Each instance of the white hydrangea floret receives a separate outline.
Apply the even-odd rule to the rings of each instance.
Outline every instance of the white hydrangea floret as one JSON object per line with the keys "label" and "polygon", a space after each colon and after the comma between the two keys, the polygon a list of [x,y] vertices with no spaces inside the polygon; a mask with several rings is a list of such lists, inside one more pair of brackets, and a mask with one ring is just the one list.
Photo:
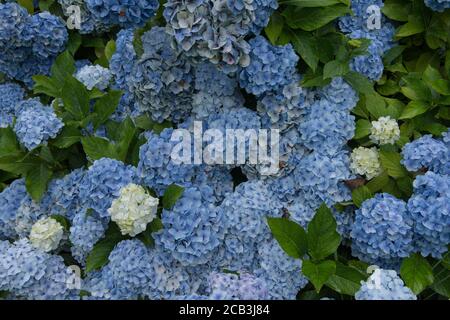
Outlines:
{"label": "white hydrangea floret", "polygon": [[156,216],[159,199],[149,195],[142,186],[131,183],[121,189],[119,197],[113,201],[111,206],[108,210],[113,221],[117,223],[123,235],[127,235],[134,236],[144,231],[145,231],[147,224],[153,220]]}
{"label": "white hydrangea floret", "polygon": [[32,226],[29,237],[31,244],[35,247],[47,252],[57,249],[59,244],[63,237],[64,232],[64,228],[59,222],[54,219],[50,217],[46,217],[39,220]]}
{"label": "white hydrangea floret", "polygon": [[376,121],[372,121],[371,133],[370,138],[372,142],[382,145],[389,144],[394,144],[400,137],[400,130],[397,122],[395,119],[391,119],[389,115],[385,117],[381,117]]}
{"label": "white hydrangea floret", "polygon": [[98,65],[92,65],[94,66],[87,65],[82,68],[75,74],[75,78],[85,85],[89,91],[95,87],[100,90],[104,90],[108,87],[112,77],[112,74],[109,69]]}
{"label": "white hydrangea floret", "polygon": [[351,155],[351,162],[350,167],[352,171],[356,174],[361,175],[365,175],[367,179],[371,179],[379,175],[382,171],[379,159],[378,151],[376,147],[371,148],[359,147],[354,149]]}

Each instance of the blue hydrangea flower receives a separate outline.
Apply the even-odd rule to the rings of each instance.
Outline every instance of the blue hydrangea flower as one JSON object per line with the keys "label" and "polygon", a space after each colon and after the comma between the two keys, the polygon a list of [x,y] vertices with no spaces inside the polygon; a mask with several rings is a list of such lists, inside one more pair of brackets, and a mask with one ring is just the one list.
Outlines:
{"label": "blue hydrangea flower", "polygon": [[293,48],[290,44],[283,46],[272,46],[267,40],[260,35],[249,41],[251,49],[250,54],[250,64],[245,68],[243,68],[240,74],[240,84],[246,91],[255,95],[260,95],[266,92],[280,90],[284,86],[289,84],[294,76],[296,69],[296,65],[299,59]]}
{"label": "blue hydrangea flower", "polygon": [[350,162],[348,153],[343,150],[333,155],[330,155],[314,152],[302,158],[297,165],[293,172],[295,184],[294,185],[299,194],[308,202],[310,206],[319,206],[324,202],[330,207],[337,203],[347,201],[351,199],[351,192],[344,184],[344,180],[349,180],[352,176],[349,167]]}
{"label": "blue hydrangea flower", "polygon": [[355,213],[355,220],[351,231],[352,245],[352,254],[362,260],[371,263],[379,265],[382,267],[398,267],[401,259],[409,256],[413,249],[413,224],[406,209],[406,203],[386,193],[375,194],[375,197],[364,201],[361,207]]}
{"label": "blue hydrangea flower", "polygon": [[69,239],[72,245],[71,250],[72,255],[80,264],[85,265],[85,259],[92,250],[95,244],[104,236],[107,226],[104,220],[99,219],[92,215],[88,214],[88,210],[82,210],[73,217],[70,232]]}
{"label": "blue hydrangea flower", "polygon": [[146,134],[147,142],[141,146],[139,155],[138,174],[144,183],[155,190],[157,194],[162,195],[166,187],[172,184],[178,184],[184,186],[191,185],[196,173],[195,165],[189,164],[178,163],[172,159],[171,154],[178,141],[171,141],[173,129],[169,128],[164,130],[158,135],[148,131]]}
{"label": "blue hydrangea flower", "polygon": [[336,110],[344,112],[348,112],[352,110],[356,105],[359,99],[359,98],[355,90],[341,77],[335,77],[328,85],[320,89],[316,93],[320,99],[326,99],[330,104],[334,105]]}
{"label": "blue hydrangea flower", "polygon": [[23,198],[16,212],[14,229],[19,239],[28,237],[33,225],[40,219],[46,217],[47,213],[44,207],[39,203],[37,203],[28,196]]}
{"label": "blue hydrangea flower", "polygon": [[5,240],[9,238],[13,238],[15,235],[15,229],[16,215],[19,208],[21,204],[25,199],[30,198],[26,190],[25,183],[24,179],[19,179],[14,181],[0,193],[0,240]]}
{"label": "blue hydrangea flower", "polygon": [[0,101],[0,128],[4,128],[12,124],[16,109],[16,104],[22,101],[25,95],[25,92],[23,88],[17,84],[13,83],[5,83],[0,85],[0,95],[2,98]]}
{"label": "blue hydrangea flower", "polygon": [[406,144],[403,148],[402,152],[403,160],[401,161],[408,171],[417,171],[423,168],[426,168],[437,173],[450,174],[450,168],[448,164],[450,160],[450,154],[449,149],[443,141],[432,138],[432,135],[425,135],[420,138]]}
{"label": "blue hydrangea flower", "polygon": [[409,288],[405,286],[405,285],[395,270],[376,269],[366,282],[363,281],[360,289],[355,294],[355,299],[358,300],[416,300],[417,298]]}
{"label": "blue hydrangea flower", "polygon": [[266,221],[267,216],[275,217],[279,217],[283,215],[282,204],[273,194],[266,183],[261,180],[254,180],[245,182],[237,186],[234,192],[228,195],[219,207],[219,210],[225,218],[228,227],[223,244],[217,259],[221,261],[217,263],[230,270],[251,270],[255,262],[255,254],[258,246],[265,240],[271,238],[271,234]]}
{"label": "blue hydrangea flower", "polygon": [[275,239],[269,239],[259,244],[257,249],[259,262],[259,268],[255,271],[255,275],[265,280],[268,289],[269,299],[278,300],[295,300],[297,294],[308,282],[301,272],[302,262],[300,259],[295,259],[287,255],[281,248]]}
{"label": "blue hydrangea flower", "polygon": [[364,75],[371,80],[375,80],[376,81],[380,79],[383,73],[384,67],[383,61],[381,56],[377,53],[378,49],[375,45],[370,45],[368,49],[369,53],[366,55],[362,55],[354,57],[351,61],[350,64],[351,69]]}
{"label": "blue hydrangea flower", "polygon": [[442,12],[445,10],[450,8],[450,1],[448,0],[425,0],[425,5],[434,11]]}
{"label": "blue hydrangea flower", "polygon": [[210,291],[209,299],[216,300],[266,300],[268,297],[268,292],[265,281],[251,274],[247,273],[234,274],[213,272],[209,275]]}
{"label": "blue hydrangea flower", "polygon": [[157,245],[161,245],[168,251],[179,261],[184,265],[196,265],[203,264],[212,259],[215,250],[222,242],[225,230],[225,226],[223,212],[216,209],[213,200],[213,194],[212,189],[205,187],[201,189],[195,187],[185,188],[182,196],[178,200],[174,207],[169,210],[163,210],[162,217],[162,223],[164,227],[159,233],[154,236]]}
{"label": "blue hydrangea flower", "polygon": [[159,2],[156,0],[87,0],[86,3],[88,9],[95,18],[105,25],[118,25],[123,28],[142,27],[156,12],[159,6]]}
{"label": "blue hydrangea flower", "polygon": [[14,130],[19,140],[28,150],[32,150],[42,144],[46,144],[49,139],[55,138],[64,125],[62,121],[57,117],[52,107],[41,105],[40,106],[36,105],[30,108],[24,108],[20,110],[14,127]]}
{"label": "blue hydrangea flower", "polygon": [[102,67],[98,65],[91,66],[86,66],[82,68],[76,72],[75,77],[77,79],[85,85],[88,90],[92,90],[94,87],[100,90],[105,90],[109,86],[112,76],[110,70],[106,68]]}
{"label": "blue hydrangea flower", "polygon": [[113,200],[118,197],[121,188],[131,183],[136,181],[136,168],[126,165],[120,161],[107,158],[101,158],[103,159],[96,160],[86,173],[79,187],[80,193],[79,195],[83,202],[83,207],[95,210],[100,217],[105,218],[109,217],[109,213],[107,211],[110,207]]}
{"label": "blue hydrangea flower", "polygon": [[31,300],[59,300],[76,299],[80,296],[78,290],[70,288],[67,284],[71,274],[69,269],[65,265],[62,257],[57,255],[51,255],[33,247],[26,238],[13,243],[0,242],[0,290],[8,291],[16,296]]}
{"label": "blue hydrangea flower", "polygon": [[132,75],[133,68],[136,62],[136,53],[133,45],[134,33],[133,29],[123,29],[117,34],[116,45],[116,50],[112,56],[110,62],[110,69],[115,78],[115,83],[118,88],[122,90],[128,90],[128,85],[129,79]]}
{"label": "blue hydrangea flower", "polygon": [[193,70],[191,64],[176,51],[171,46],[171,37],[166,33],[162,27],[153,27],[150,31],[146,32],[142,37],[144,53],[137,62],[133,71],[133,76],[129,78],[129,89],[133,94],[139,107],[142,112],[149,112],[151,116],[155,121],[162,122],[167,119],[177,122],[184,120],[189,114],[191,106],[193,87]]}
{"label": "blue hydrangea flower", "polygon": [[[87,4],[85,0],[58,0],[58,3],[61,5],[63,13],[70,19],[71,17],[75,17],[76,11],[73,10],[73,8],[79,8],[80,12],[80,17],[79,25],[80,29],[76,30],[81,34],[100,33],[108,31],[112,26],[105,24],[105,22],[98,19],[88,10]],[[71,21],[75,24],[75,21]]]}
{"label": "blue hydrangea flower", "polygon": [[442,254],[447,251],[447,246],[450,242],[450,176],[436,174],[432,172],[428,172],[424,175],[417,176],[413,184],[414,188],[414,192],[408,202],[408,210],[412,220],[413,224],[415,247],[425,256],[431,255],[436,258],[441,258]]}

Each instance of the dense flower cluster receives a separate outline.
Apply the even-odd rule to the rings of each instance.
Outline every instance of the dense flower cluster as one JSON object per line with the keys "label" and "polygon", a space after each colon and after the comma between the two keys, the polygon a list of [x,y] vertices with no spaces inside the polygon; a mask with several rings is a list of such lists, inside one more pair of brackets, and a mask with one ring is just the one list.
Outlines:
{"label": "dense flower cluster", "polygon": [[78,70],[75,76],[78,80],[84,84],[88,90],[92,90],[94,87],[100,90],[105,90],[108,86],[111,80],[112,76],[110,70],[97,65],[93,66],[87,65]]}
{"label": "dense flower cluster", "polygon": [[210,294],[209,299],[218,300],[263,300],[268,298],[268,290],[265,285],[264,281],[250,274],[244,273],[238,275],[234,274],[227,274],[215,272],[209,275],[210,285]]}
{"label": "dense flower cluster", "polygon": [[58,54],[64,50],[68,37],[68,33],[62,19],[52,15],[48,12],[43,12],[30,16],[26,10],[16,3],[0,4],[0,72],[4,73],[10,78],[22,81],[28,86],[32,86],[33,82],[31,76],[38,74],[48,74],[54,59]]}
{"label": "dense flower cluster", "polygon": [[372,124],[370,138],[372,142],[382,145],[387,144],[394,144],[400,137],[400,130],[397,121],[388,117],[381,117],[376,121],[372,121]]}
{"label": "dense flower cluster", "polygon": [[57,249],[59,244],[62,239],[64,231],[62,225],[54,219],[50,217],[51,218],[44,218],[39,220],[32,226],[29,237],[31,244],[35,247],[45,252],[49,252],[53,250]]}
{"label": "dense flower cluster", "polygon": [[450,1],[448,0],[425,0],[425,4],[430,8],[435,11],[442,12],[446,9],[449,9],[450,7]]}
{"label": "dense flower cluster", "polygon": [[0,95],[2,98],[0,101],[0,128],[2,128],[10,126],[16,113],[16,106],[19,102],[23,100],[25,93],[24,89],[17,84],[13,83],[7,83],[3,84],[0,84]]}
{"label": "dense flower cluster", "polygon": [[17,118],[14,126],[14,130],[20,142],[29,150],[35,149],[38,145],[45,144],[51,138],[55,138],[64,125],[62,121],[56,115],[52,107],[42,105],[38,101],[32,100],[31,103],[26,106],[22,104],[19,108]]}
{"label": "dense flower cluster", "polygon": [[378,151],[376,147],[368,148],[362,147],[358,147],[353,150],[351,156],[351,162],[350,167],[355,174],[361,175],[365,176],[369,180],[379,175],[382,171],[381,165],[379,159]]}
{"label": "dense flower cluster", "polygon": [[405,286],[403,282],[394,270],[376,269],[367,281],[363,282],[361,287],[355,295],[355,300],[416,300],[417,298],[411,290]]}

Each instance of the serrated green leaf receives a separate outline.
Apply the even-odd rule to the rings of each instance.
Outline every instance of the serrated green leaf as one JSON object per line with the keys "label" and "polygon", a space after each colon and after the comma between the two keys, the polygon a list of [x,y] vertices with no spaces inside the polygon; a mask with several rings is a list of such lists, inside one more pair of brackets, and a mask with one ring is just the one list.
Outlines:
{"label": "serrated green leaf", "polygon": [[307,64],[311,68],[314,73],[317,68],[319,60],[318,53],[318,44],[316,38],[312,35],[310,33],[299,30],[289,30],[288,33],[290,37],[295,50]]}
{"label": "serrated green leaf", "polygon": [[388,112],[386,107],[386,103],[382,96],[376,93],[372,93],[374,94],[367,94],[365,97],[366,104],[366,108],[372,116],[376,119],[387,115]]}
{"label": "serrated green leaf", "polygon": [[79,129],[75,127],[71,126],[65,126],[55,139],[52,141],[52,145],[58,148],[62,149],[67,148],[76,143],[80,141],[82,135]]}
{"label": "serrated green leaf", "polygon": [[382,9],[383,14],[384,14],[389,18],[393,20],[400,21],[408,21],[408,16],[411,9],[411,8],[410,4],[404,1],[400,0],[385,0],[384,5]]}
{"label": "serrated green leaf", "polygon": [[43,94],[47,95],[51,97],[59,97],[60,95],[61,88],[61,84],[56,81],[55,79],[42,75],[36,75],[32,77],[32,78],[34,82],[33,91],[36,94]]}
{"label": "serrated green leaf", "polygon": [[387,172],[382,172],[379,176],[375,177],[369,181],[366,185],[367,188],[373,193],[377,192],[383,188],[383,187],[389,183],[389,176],[385,173]]}
{"label": "serrated green leaf", "polygon": [[426,30],[425,29],[424,23],[422,17],[420,16],[409,16],[408,21],[408,22],[403,25],[398,29],[396,33],[396,37],[406,37],[420,33],[421,33]]}
{"label": "serrated green leaf", "polygon": [[25,182],[26,188],[31,197],[37,202],[39,202],[47,188],[48,183],[52,175],[52,171],[49,169],[45,163],[41,163],[36,166],[31,170],[28,171],[25,178]]}
{"label": "serrated green leaf", "polygon": [[342,76],[348,73],[349,71],[349,66],[347,61],[336,60],[332,60],[332,61],[327,62],[324,67],[323,74],[324,79],[331,78],[338,76]]}
{"label": "serrated green leaf", "polygon": [[434,278],[430,264],[419,254],[415,253],[409,257],[404,259],[401,266],[400,270],[400,274],[406,285],[417,295],[434,282]]}
{"label": "serrated green leaf", "polygon": [[368,276],[366,272],[362,272],[355,267],[347,266],[337,261],[336,266],[336,270],[334,274],[327,280],[326,285],[341,294],[344,294],[354,296],[356,292],[360,289],[361,285],[361,281],[366,281]]}
{"label": "serrated green leaf", "polygon": [[110,90],[96,101],[93,108],[97,116],[94,121],[94,129],[95,131],[98,127],[100,125],[107,121],[109,117],[113,114],[117,107],[119,103],[122,96],[122,91],[114,90]]}
{"label": "serrated green leaf", "polygon": [[61,92],[61,96],[65,109],[77,120],[82,120],[88,116],[90,107],[89,100],[89,93],[85,86],[78,80],[71,76],[67,76],[64,81],[64,83]]}
{"label": "serrated green leaf", "polygon": [[55,60],[51,68],[51,73],[52,77],[56,82],[61,84],[65,83],[66,78],[72,76],[76,69],[75,66],[75,62],[73,58],[68,51],[65,51],[59,55]]}
{"label": "serrated green leaf", "polygon": [[365,137],[369,135],[372,127],[372,125],[370,121],[363,119],[359,119],[356,123],[356,125],[355,134],[353,138],[356,139],[360,139]]}
{"label": "serrated green leaf", "polygon": [[93,136],[89,136],[87,137],[81,137],[81,141],[84,151],[90,160],[94,161],[105,157],[123,161],[117,152],[115,144],[108,140],[104,138]]}
{"label": "serrated green leaf", "polygon": [[406,107],[405,107],[400,116],[399,119],[410,119],[415,117],[424,113],[428,110],[430,104],[424,101],[417,100],[415,101],[410,101]]}
{"label": "serrated green leaf", "polygon": [[317,211],[315,215],[308,225],[307,234],[308,252],[312,259],[317,261],[323,259],[336,252],[341,240],[339,234],[336,230],[337,226],[335,219],[330,209],[323,204]]}
{"label": "serrated green leaf", "polygon": [[309,260],[303,260],[302,265],[302,272],[311,282],[315,286],[316,292],[320,292],[322,287],[330,278],[334,274],[336,270],[336,264],[334,261],[328,260],[320,262],[315,263]]}
{"label": "serrated green leaf", "polygon": [[13,130],[10,126],[5,128],[0,128],[0,157],[7,156],[8,156],[15,153],[20,153],[21,151],[20,150],[19,143]]}
{"label": "serrated green leaf", "polygon": [[400,162],[401,160],[401,155],[397,152],[381,150],[379,152],[380,161],[382,166],[389,176],[393,177],[394,178],[399,178],[403,177],[407,175],[407,172]]}
{"label": "serrated green leaf", "polygon": [[372,94],[374,93],[373,84],[370,80],[358,72],[351,71],[345,75],[344,78],[357,92],[364,94]]}
{"label": "serrated green leaf", "polygon": [[169,210],[173,208],[177,201],[182,195],[184,191],[184,188],[175,184],[171,184],[173,185],[168,186],[165,191],[162,200],[162,202],[164,209]]}
{"label": "serrated green leaf", "polygon": [[350,11],[347,5],[332,5],[334,6],[322,7],[311,7],[301,8],[297,10],[290,10],[283,12],[283,16],[285,14],[286,22],[291,28],[296,29],[302,29],[306,31],[312,31],[324,26],[337,18],[346,14],[351,12]]}
{"label": "serrated green leaf", "polygon": [[284,23],[284,19],[282,15],[278,12],[274,12],[270,18],[270,19],[269,23],[265,29],[265,33],[273,45],[276,45],[277,41],[281,34],[283,30]]}
{"label": "serrated green leaf", "polygon": [[373,195],[370,189],[366,186],[362,186],[353,190],[352,191],[352,198],[353,202],[357,207],[361,207],[361,206],[364,201],[373,197]]}
{"label": "serrated green leaf", "polygon": [[301,226],[294,222],[284,218],[274,218],[268,217],[267,220],[269,226],[275,239],[276,239],[282,249],[290,256],[297,259],[302,258],[306,254],[307,250],[307,239],[305,230]]}
{"label": "serrated green leaf", "polygon": [[450,81],[443,79],[439,79],[431,81],[430,80],[430,85],[433,90],[442,95],[450,95]]}

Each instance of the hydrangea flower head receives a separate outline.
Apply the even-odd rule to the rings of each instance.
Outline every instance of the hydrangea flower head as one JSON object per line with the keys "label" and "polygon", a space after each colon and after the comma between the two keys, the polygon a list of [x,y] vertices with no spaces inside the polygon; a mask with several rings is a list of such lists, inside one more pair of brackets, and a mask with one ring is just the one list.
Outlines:
{"label": "hydrangea flower head", "polygon": [[397,122],[395,119],[391,119],[389,115],[386,117],[381,117],[376,121],[372,121],[372,124],[370,137],[371,141],[380,145],[389,144],[394,144],[400,137],[400,130]]}
{"label": "hydrangea flower head", "polygon": [[417,298],[411,290],[407,287],[406,287],[401,279],[397,274],[395,270],[376,269],[367,281],[363,281],[360,289],[355,294],[355,299],[358,300],[416,300]]}
{"label": "hydrangea flower head", "polygon": [[362,147],[358,147],[352,151],[350,169],[356,174],[364,176],[369,180],[379,175],[382,171],[381,164],[380,164],[378,151],[376,147],[368,148]]}
{"label": "hydrangea flower head", "polygon": [[88,90],[92,90],[94,87],[100,90],[105,90],[109,85],[112,76],[110,70],[101,66],[97,65],[90,66],[86,66],[77,71],[74,78],[76,78],[85,85]]}
{"label": "hydrangea flower head", "polygon": [[445,11],[445,10],[450,8],[450,1],[448,0],[425,0],[425,5],[434,11],[441,12]]}
{"label": "hydrangea flower head", "polygon": [[19,208],[21,204],[25,199],[30,198],[26,190],[24,178],[15,180],[7,187],[0,193],[0,240],[5,240],[9,238],[13,238],[15,235],[15,227],[16,215]]}
{"label": "hydrangea flower head", "polygon": [[32,226],[31,231],[29,237],[30,241],[33,246],[42,250],[45,252],[49,252],[54,250],[58,248],[59,244],[62,239],[64,232],[64,228],[59,222],[49,216],[48,218],[43,218],[39,220]]}
{"label": "hydrangea flower head", "polygon": [[408,214],[405,202],[396,198],[389,194],[385,193],[379,193],[373,198],[364,201],[361,207],[355,213],[355,220],[351,231],[352,245],[352,254],[364,261],[371,263],[378,264],[382,266],[397,267],[399,262],[402,258],[408,257],[413,250],[413,223]]}
{"label": "hydrangea flower head", "polygon": [[268,291],[263,280],[258,278],[251,274],[245,273],[235,274],[214,272],[209,275],[210,291],[209,299],[218,300],[265,300],[268,296]]}
{"label": "hydrangea flower head", "polygon": [[125,235],[135,236],[145,230],[148,223],[152,221],[156,216],[159,200],[149,195],[142,186],[131,183],[121,189],[119,197],[113,201],[111,207],[107,210],[111,216],[111,220],[116,222],[120,229],[122,234]]}
{"label": "hydrangea flower head", "polygon": [[17,84],[13,83],[6,83],[4,84],[0,84],[0,95],[2,98],[0,101],[0,128],[3,128],[12,125],[12,120],[15,114],[16,110],[16,104],[23,100],[25,93],[24,89]]}

